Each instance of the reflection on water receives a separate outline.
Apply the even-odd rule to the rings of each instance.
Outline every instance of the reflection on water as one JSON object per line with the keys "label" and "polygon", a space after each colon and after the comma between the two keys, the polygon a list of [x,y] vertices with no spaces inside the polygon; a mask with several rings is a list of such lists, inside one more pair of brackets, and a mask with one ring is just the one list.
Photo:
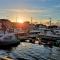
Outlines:
{"label": "reflection on water", "polygon": [[34,44],[22,42],[18,47],[14,48],[11,50],[0,50],[0,58],[3,57],[4,57],[8,56],[9,60],[11,58],[13,60],[20,60],[20,58],[23,58],[27,60],[60,60],[60,48],[54,47],[52,48],[46,47],[42,45]]}

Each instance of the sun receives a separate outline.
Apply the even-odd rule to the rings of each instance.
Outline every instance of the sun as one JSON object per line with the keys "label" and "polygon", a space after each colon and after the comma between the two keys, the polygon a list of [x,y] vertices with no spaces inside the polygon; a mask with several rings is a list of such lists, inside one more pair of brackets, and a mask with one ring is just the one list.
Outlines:
{"label": "sun", "polygon": [[19,18],[17,18],[17,22],[20,23],[24,23],[24,20]]}

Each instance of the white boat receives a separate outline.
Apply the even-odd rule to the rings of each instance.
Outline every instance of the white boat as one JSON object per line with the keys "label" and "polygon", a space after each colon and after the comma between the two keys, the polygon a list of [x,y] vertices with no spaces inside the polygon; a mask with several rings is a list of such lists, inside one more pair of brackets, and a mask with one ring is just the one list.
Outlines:
{"label": "white boat", "polygon": [[30,31],[28,36],[32,38],[35,37],[37,37],[38,33],[40,33],[40,31],[36,30],[32,30]]}
{"label": "white boat", "polygon": [[55,29],[53,30],[56,35],[60,35],[60,29]]}
{"label": "white boat", "polygon": [[54,31],[53,33],[50,29],[48,29],[44,31],[44,34],[42,34],[40,33],[39,35],[41,38],[46,39],[58,40],[60,39],[60,36],[59,36],[55,34],[54,35]]}
{"label": "white boat", "polygon": [[31,38],[35,37],[38,37],[40,33],[41,34],[44,35],[44,30],[46,30],[46,28],[42,28],[41,26],[41,28],[33,30],[32,29],[29,33],[29,37],[33,37]]}

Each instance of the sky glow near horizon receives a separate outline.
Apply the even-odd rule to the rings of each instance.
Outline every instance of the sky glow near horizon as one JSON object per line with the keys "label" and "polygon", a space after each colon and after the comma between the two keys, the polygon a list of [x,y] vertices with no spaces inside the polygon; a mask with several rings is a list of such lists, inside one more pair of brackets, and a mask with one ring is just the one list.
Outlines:
{"label": "sky glow near horizon", "polygon": [[39,22],[42,21],[40,22],[44,21],[45,22],[49,20],[49,18],[52,18],[53,22],[54,21],[60,20],[60,0],[0,0],[0,18],[7,18],[11,20],[12,21],[16,21],[16,18],[20,18],[20,20],[24,20],[25,22],[25,20],[30,21],[32,16],[33,19],[33,22],[37,22],[35,21]]}

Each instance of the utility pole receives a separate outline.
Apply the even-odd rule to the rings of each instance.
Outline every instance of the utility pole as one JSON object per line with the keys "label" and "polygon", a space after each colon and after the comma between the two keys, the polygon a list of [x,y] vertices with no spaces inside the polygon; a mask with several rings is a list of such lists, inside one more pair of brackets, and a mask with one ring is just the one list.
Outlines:
{"label": "utility pole", "polygon": [[31,25],[32,23],[32,16],[31,18]]}
{"label": "utility pole", "polygon": [[17,28],[17,16],[16,18],[16,30]]}
{"label": "utility pole", "polygon": [[51,19],[53,18],[50,18],[50,27],[51,25]]}
{"label": "utility pole", "polygon": [[16,18],[16,24],[17,22],[17,16]]}
{"label": "utility pole", "polygon": [[41,25],[41,20],[40,23]]}

